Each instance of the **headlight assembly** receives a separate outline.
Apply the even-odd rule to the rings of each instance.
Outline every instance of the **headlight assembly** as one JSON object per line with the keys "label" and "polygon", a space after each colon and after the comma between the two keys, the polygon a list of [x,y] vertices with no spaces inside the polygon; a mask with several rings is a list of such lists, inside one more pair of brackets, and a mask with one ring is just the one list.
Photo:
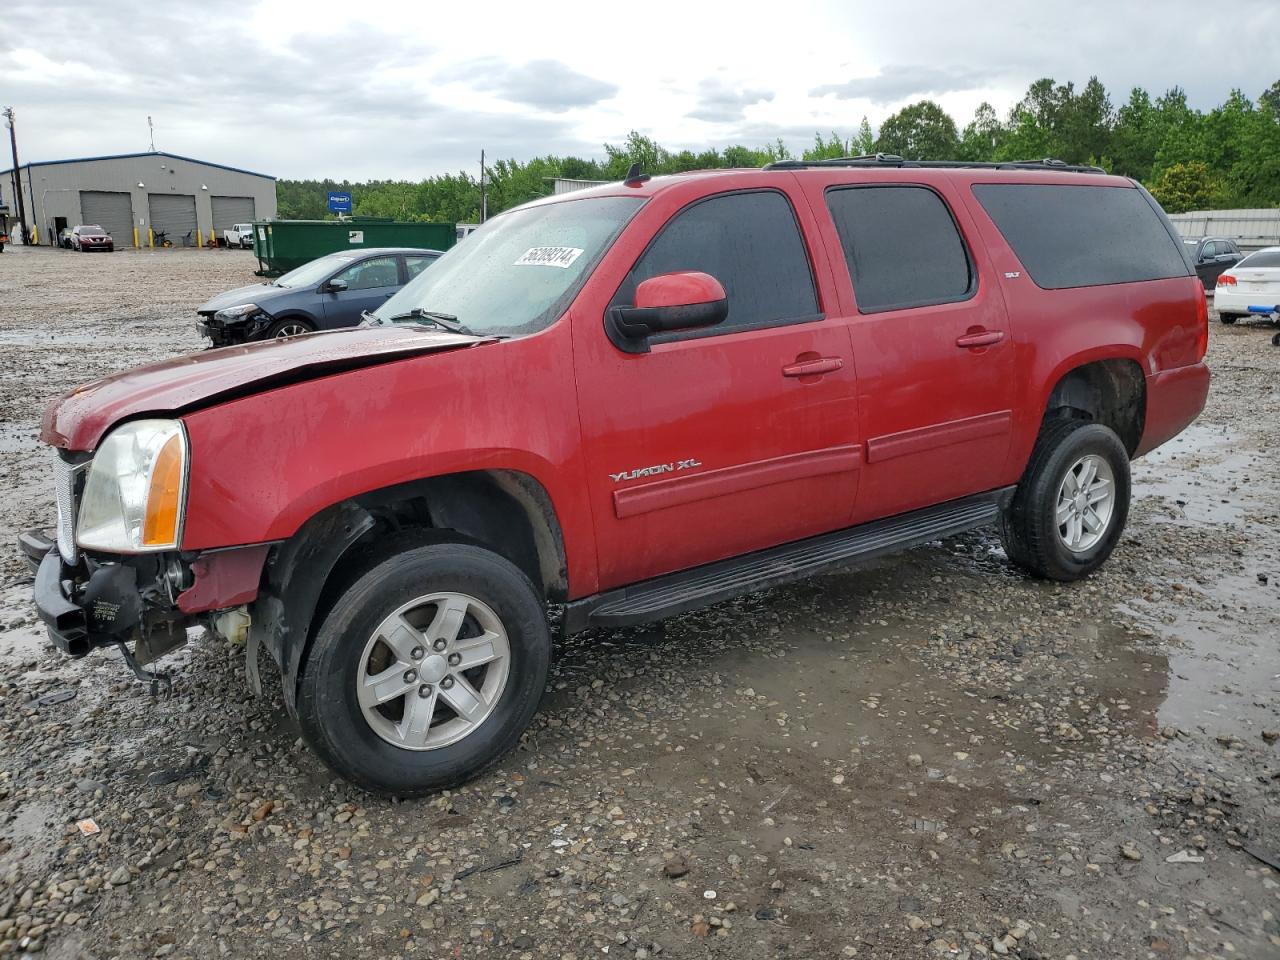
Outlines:
{"label": "headlight assembly", "polygon": [[186,489],[188,452],[185,430],[180,420],[149,419],[130,422],[118,427],[103,440],[95,454],[87,476],[77,522],[77,542],[83,548],[108,552],[135,553],[175,549],[180,539]]}
{"label": "headlight assembly", "polygon": [[249,303],[218,310],[214,315],[215,318],[224,322],[237,322],[245,319],[261,311],[257,304]]}

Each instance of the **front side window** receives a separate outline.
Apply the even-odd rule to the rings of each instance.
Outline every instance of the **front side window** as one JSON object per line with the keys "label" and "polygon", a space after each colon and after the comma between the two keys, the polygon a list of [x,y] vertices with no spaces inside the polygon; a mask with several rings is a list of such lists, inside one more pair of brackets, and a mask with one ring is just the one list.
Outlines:
{"label": "front side window", "polygon": [[860,314],[954,302],[968,298],[974,289],[974,273],[968,252],[948,208],[937,194],[925,187],[897,185],[887,186],[834,188],[827,192],[827,204],[839,234]]}
{"label": "front side window", "polygon": [[433,256],[420,256],[408,255],[405,259],[408,275],[411,280],[419,274],[427,267],[434,263],[437,257]]}
{"label": "front side window", "polygon": [[700,335],[731,329],[818,318],[819,310],[811,268],[790,202],[780,192],[766,191],[717,195],[697,202],[675,214],[645,251],[613,299],[613,305],[633,305],[636,285],[660,274],[682,271],[700,271],[715,277],[725,289],[729,314],[722,324]]}
{"label": "front side window", "polygon": [[398,265],[396,256],[385,256],[362,261],[336,275],[333,279],[347,282],[347,291],[358,291],[399,285]]}
{"label": "front side window", "polygon": [[286,288],[300,288],[319,284],[343,264],[350,263],[353,258],[350,254],[331,254],[312,261],[286,273],[274,281],[275,286]]}

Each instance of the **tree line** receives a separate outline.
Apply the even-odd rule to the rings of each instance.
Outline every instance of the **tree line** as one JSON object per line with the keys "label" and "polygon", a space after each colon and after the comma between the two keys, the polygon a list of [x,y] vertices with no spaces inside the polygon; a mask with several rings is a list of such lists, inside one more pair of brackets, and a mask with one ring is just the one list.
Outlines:
{"label": "tree line", "polygon": [[[918,160],[1011,161],[1053,157],[1069,163],[1094,165],[1143,182],[1169,212],[1217,208],[1280,206],[1280,81],[1276,81],[1253,102],[1239,89],[1209,112],[1190,108],[1185,91],[1176,87],[1156,97],[1136,86],[1118,108],[1095,76],[1080,88],[1048,78],[1036,80],[1003,119],[989,103],[981,104],[963,129],[935,101],[924,99],[909,105],[887,118],[876,132],[865,117],[850,136],[818,134],[798,158],[808,160],[881,152]],[[489,215],[551,193],[553,178],[618,180],[634,162],[653,175],[714,168],[757,167],[775,160],[796,158],[781,140],[757,148],[739,145],[699,151],[666,149],[651,138],[633,131],[622,144],[605,144],[603,158],[546,155],[526,161],[502,159],[486,167],[486,196]],[[278,180],[278,216],[287,219],[328,219],[327,192],[351,192],[355,215],[411,220],[478,223],[481,199],[478,173],[463,171],[414,181]]]}

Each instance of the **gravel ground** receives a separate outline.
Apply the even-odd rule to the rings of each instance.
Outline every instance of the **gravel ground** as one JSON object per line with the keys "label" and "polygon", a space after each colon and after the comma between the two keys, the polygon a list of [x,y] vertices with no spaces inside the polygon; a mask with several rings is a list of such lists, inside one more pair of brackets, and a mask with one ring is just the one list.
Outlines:
{"label": "gravel ground", "polygon": [[[468,787],[421,802],[383,802],[336,781],[303,746],[275,691],[258,700],[247,691],[241,654],[201,639],[171,658],[173,697],[153,700],[109,651],[71,662],[47,648],[29,602],[30,577],[12,549],[0,558],[0,954],[69,957],[705,957],[1280,957],[1280,875],[1261,861],[1280,862],[1280,446],[1276,434],[1280,355],[1260,325],[1214,326],[1209,357],[1216,375],[1207,411],[1185,435],[1135,465],[1136,499],[1129,531],[1103,572],[1073,587],[1030,582],[1008,569],[996,538],[982,532],[642,629],[584,635],[559,648],[541,713],[515,753]],[[44,402],[74,384],[107,371],[199,347],[191,309],[207,295],[252,279],[250,254],[185,251],[104,256],[12,249],[0,256],[0,539],[50,520],[50,469],[34,435]],[[85,837],[75,823],[89,816],[101,831]]]}

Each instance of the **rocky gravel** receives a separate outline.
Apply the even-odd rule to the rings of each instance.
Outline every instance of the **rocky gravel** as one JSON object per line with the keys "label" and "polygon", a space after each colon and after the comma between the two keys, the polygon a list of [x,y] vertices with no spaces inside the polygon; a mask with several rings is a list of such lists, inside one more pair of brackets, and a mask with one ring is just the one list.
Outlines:
{"label": "rocky gravel", "polygon": [[[31,578],[13,549],[0,558],[0,955],[78,958],[543,957],[1053,958],[1280,957],[1280,353],[1261,324],[1213,325],[1210,358],[1216,376],[1207,411],[1185,435],[1137,463],[1130,530],[1103,572],[1075,586],[1035,583],[1010,570],[992,533],[981,532],[648,627],[583,635],[559,646],[542,709],[519,747],[496,769],[461,789],[412,803],[374,799],[335,779],[302,744],[269,676],[262,699],[248,692],[242,653],[201,635],[167,662],[173,693],[152,698],[109,650],[72,662],[48,648],[29,602]],[[178,251],[90,256],[18,248],[0,254],[0,538],[50,520],[50,459],[35,439],[42,405],[73,384],[114,369],[199,348],[191,309],[208,294],[252,280],[253,257],[238,252]]]}

